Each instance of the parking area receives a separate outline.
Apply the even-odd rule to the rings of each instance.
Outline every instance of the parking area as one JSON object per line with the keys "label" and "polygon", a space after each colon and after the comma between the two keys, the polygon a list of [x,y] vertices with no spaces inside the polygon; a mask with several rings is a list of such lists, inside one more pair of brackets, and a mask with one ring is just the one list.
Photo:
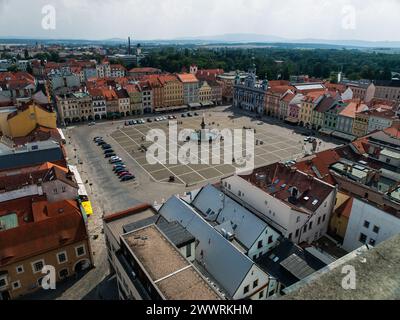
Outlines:
{"label": "parking area", "polygon": [[[146,140],[146,136],[151,129],[161,129],[169,142],[169,121],[161,121],[134,125],[122,126],[110,134],[111,138],[123,148],[128,156],[141,168],[156,182],[169,182],[172,176],[176,183],[188,186],[201,184],[207,181],[213,181],[234,173],[240,167],[238,159],[230,159],[229,163],[235,160],[232,164],[226,164],[224,157],[224,146],[232,147],[224,141],[215,141],[220,143],[219,148],[215,147],[215,143],[210,145],[207,142],[200,147],[196,141],[183,141],[165,145],[157,143],[157,147],[166,152],[167,163],[150,164],[146,155],[146,151],[154,142]],[[304,142],[304,137],[286,128],[279,128],[263,122],[259,122],[245,116],[236,116],[230,113],[216,112],[206,112],[204,116],[207,129],[241,129],[246,128],[255,130],[254,140],[247,145],[243,139],[243,148],[242,157],[244,158],[250,154],[254,157],[254,166],[257,167],[281,161],[293,160],[302,157],[310,145]],[[201,127],[202,113],[195,117],[177,117],[178,133],[185,129],[199,130]],[[188,160],[190,164],[172,163],[168,160],[176,160],[176,151],[183,147],[192,151],[197,149],[197,156]],[[200,157],[201,152],[208,153],[208,157]],[[254,155],[251,154],[251,150],[254,146]],[[220,160],[213,162],[213,157]],[[171,150],[175,150],[173,155]]]}

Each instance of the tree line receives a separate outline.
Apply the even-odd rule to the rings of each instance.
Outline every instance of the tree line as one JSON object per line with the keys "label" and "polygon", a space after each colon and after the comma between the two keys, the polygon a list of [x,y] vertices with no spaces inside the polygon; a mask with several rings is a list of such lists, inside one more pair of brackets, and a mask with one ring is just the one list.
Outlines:
{"label": "tree line", "polygon": [[224,48],[213,49],[203,48],[164,47],[152,49],[147,57],[141,61],[141,65],[158,68],[170,72],[181,72],[183,68],[194,64],[201,68],[221,68],[227,71],[238,70],[247,71],[254,61],[257,68],[257,75],[261,78],[267,76],[269,80],[279,79],[289,80],[290,75],[301,75],[306,74],[312,77],[335,80],[337,73],[341,71],[351,80],[366,79],[375,80],[391,80],[391,72],[400,72],[400,54],[391,54],[342,49],[297,49],[275,48],[242,49]]}

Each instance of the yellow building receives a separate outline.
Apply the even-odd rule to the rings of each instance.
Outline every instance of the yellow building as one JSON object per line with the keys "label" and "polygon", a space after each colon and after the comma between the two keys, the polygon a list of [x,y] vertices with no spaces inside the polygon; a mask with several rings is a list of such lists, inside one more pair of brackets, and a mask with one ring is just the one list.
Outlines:
{"label": "yellow building", "polygon": [[311,128],[312,126],[314,109],[319,102],[322,98],[323,97],[323,93],[317,92],[311,92],[313,93],[309,93],[303,98],[299,112],[299,124],[304,127]]}
{"label": "yellow building", "polygon": [[53,129],[57,128],[57,117],[56,113],[53,108],[49,107],[42,106],[35,103],[31,102],[20,107],[14,112],[7,115],[7,119],[2,119],[0,122],[1,130],[3,134],[11,138],[25,137],[34,130],[38,126],[40,126]]}
{"label": "yellow building", "polygon": [[159,80],[162,85],[163,89],[163,101],[164,107],[168,107],[181,106],[184,104],[183,84],[179,80],[177,76],[173,75],[160,75]]}
{"label": "yellow building", "polygon": [[331,236],[337,239],[342,241],[345,237],[346,232],[351,212],[353,203],[353,199],[352,197],[338,191],[336,199],[336,204],[330,220],[328,232]]}
{"label": "yellow building", "polygon": [[200,85],[199,90],[199,101],[202,103],[212,102],[212,89],[210,85],[209,85],[207,81],[203,81]]}
{"label": "yellow building", "polygon": [[353,135],[358,136],[356,137],[361,137],[366,135],[368,131],[369,113],[370,112],[358,112],[360,113],[356,113],[355,118],[353,123],[353,127],[352,131]]}

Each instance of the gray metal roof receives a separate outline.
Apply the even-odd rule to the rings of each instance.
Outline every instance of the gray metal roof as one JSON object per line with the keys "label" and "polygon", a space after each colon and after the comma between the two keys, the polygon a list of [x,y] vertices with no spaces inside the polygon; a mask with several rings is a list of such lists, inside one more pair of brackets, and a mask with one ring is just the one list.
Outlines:
{"label": "gray metal roof", "polygon": [[54,161],[63,160],[64,158],[61,148],[57,144],[52,148],[45,149],[34,151],[25,152],[9,153],[0,153],[0,170],[25,166],[38,164],[46,162],[50,162]]}
{"label": "gray metal roof", "polygon": [[206,185],[197,195],[192,204],[197,209],[205,216],[208,216],[207,211],[211,210],[211,211],[216,213],[215,220],[218,224],[224,224],[230,221],[234,231],[235,238],[247,249],[250,249],[251,247],[265,230],[268,227],[266,223],[257,217],[252,213],[222,192],[211,185]]}
{"label": "gray metal roof", "polygon": [[284,239],[279,245],[266,255],[259,258],[256,262],[259,267],[285,285],[286,287],[292,285],[302,279],[305,274],[312,273],[323,268],[326,264],[310,253],[287,239]]}
{"label": "gray metal roof", "polygon": [[175,196],[171,198],[160,208],[159,213],[169,221],[177,221],[193,235],[199,242],[196,251],[196,259],[215,279],[219,284],[232,297],[254,264],[246,255],[242,253],[218,232],[208,223],[189,205]]}
{"label": "gray metal roof", "polygon": [[191,233],[184,228],[177,222],[169,222],[163,217],[159,215],[155,215],[151,217],[132,223],[123,226],[124,233],[127,233],[150,225],[155,224],[176,247],[180,248],[196,240]]}

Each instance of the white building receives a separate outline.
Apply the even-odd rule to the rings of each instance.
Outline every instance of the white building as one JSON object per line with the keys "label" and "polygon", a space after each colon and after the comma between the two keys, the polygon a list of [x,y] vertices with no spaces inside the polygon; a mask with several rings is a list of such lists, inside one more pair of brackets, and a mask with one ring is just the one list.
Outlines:
{"label": "white building", "polygon": [[383,242],[400,233],[400,219],[394,215],[386,212],[361,200],[355,198],[353,204],[343,244],[343,248],[349,252],[357,249],[365,244],[372,246],[375,246]]}
{"label": "white building", "polygon": [[256,216],[251,212],[229,197],[211,185],[208,185],[199,192],[191,204],[198,209],[206,220],[213,225],[215,229],[219,232],[254,261],[274,248],[277,244],[280,234],[263,221]]}
{"label": "white building", "polygon": [[129,210],[109,215],[104,218],[104,231],[110,269],[111,273],[116,275],[118,290],[120,300],[180,300],[184,299],[193,300],[203,299],[208,300],[222,299],[221,295],[216,289],[198,270],[193,264],[195,248],[195,238],[177,222],[168,222],[151,207],[147,205],[140,205]]}
{"label": "white building", "polygon": [[107,61],[103,61],[102,63],[97,65],[96,67],[97,73],[97,77],[100,78],[107,78],[111,77],[111,67],[109,62]]}
{"label": "white building", "polygon": [[266,221],[286,238],[296,243],[306,242],[311,243],[319,239],[326,233],[331,213],[334,207],[337,191],[335,187],[293,168],[279,163],[257,169],[249,176],[232,176],[221,180],[224,191],[239,200],[250,210]]}
{"label": "white building", "polygon": [[383,130],[392,126],[393,122],[398,118],[396,115],[395,111],[379,108],[370,113],[370,114],[368,122],[368,133],[378,130],[378,131]]}
{"label": "white building", "polygon": [[110,66],[110,75],[113,79],[114,78],[124,77],[126,73],[126,69],[121,65],[117,64],[114,65],[114,64]]}
{"label": "white building", "polygon": [[186,202],[174,196],[167,201],[158,211],[169,222],[177,221],[196,238],[197,243],[196,250],[196,260],[200,268],[210,275],[210,278],[214,279],[223,290],[228,298],[236,300],[248,298],[251,299],[265,299],[268,295],[268,290],[276,290],[279,283],[275,280],[270,280],[268,275],[247,256],[211,225]]}

